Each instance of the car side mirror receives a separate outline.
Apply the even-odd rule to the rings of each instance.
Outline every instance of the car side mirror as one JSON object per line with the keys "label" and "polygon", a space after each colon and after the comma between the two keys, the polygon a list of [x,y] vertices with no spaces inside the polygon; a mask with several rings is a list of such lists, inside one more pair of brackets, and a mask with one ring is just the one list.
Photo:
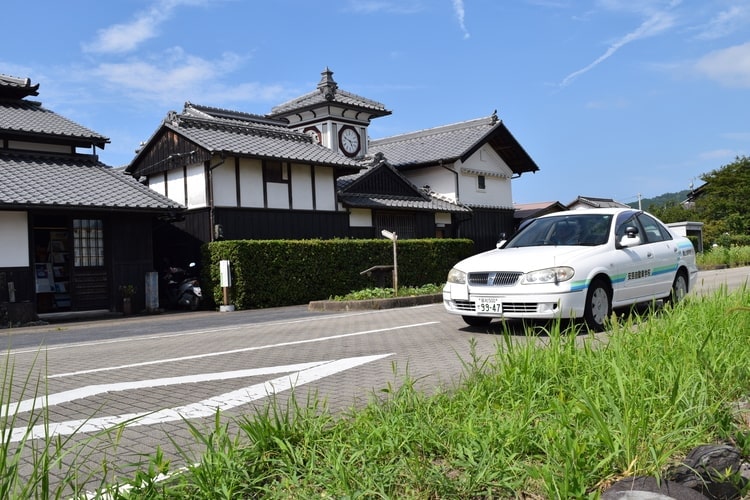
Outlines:
{"label": "car side mirror", "polygon": [[507,236],[505,232],[499,234],[499,239],[496,244],[496,248],[498,248],[498,249],[503,247],[507,241]]}
{"label": "car side mirror", "polygon": [[641,245],[641,239],[638,233],[638,229],[633,226],[629,226],[625,229],[625,233],[619,241],[617,245],[621,248],[626,248]]}

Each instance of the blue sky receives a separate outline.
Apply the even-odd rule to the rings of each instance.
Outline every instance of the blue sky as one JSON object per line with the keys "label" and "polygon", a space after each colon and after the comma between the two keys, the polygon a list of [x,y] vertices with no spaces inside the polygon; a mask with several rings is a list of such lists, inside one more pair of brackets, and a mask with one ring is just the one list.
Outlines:
{"label": "blue sky", "polygon": [[32,3],[8,0],[3,3],[3,29],[0,33],[0,72],[40,82],[40,100],[46,107],[112,139],[99,156],[107,165],[120,166],[130,162],[139,143],[150,138],[169,110],[181,111],[185,102],[264,114],[276,105],[315,89],[323,69],[329,66],[340,88],[383,103],[393,115],[373,120],[369,136],[376,138],[489,116],[495,110],[541,170],[513,181],[514,202],[573,201],[578,195],[613,198],[625,203],[701,184],[699,176],[733,161],[737,155],[750,155],[750,0],[338,0],[333,2],[236,0],[39,0]]}

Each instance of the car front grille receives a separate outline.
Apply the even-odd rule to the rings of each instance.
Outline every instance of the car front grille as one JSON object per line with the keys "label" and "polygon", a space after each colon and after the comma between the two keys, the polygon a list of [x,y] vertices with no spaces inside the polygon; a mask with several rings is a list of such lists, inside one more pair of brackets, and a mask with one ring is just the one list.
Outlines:
{"label": "car front grille", "polygon": [[[534,313],[538,312],[538,303],[526,303],[506,302],[502,304],[502,314]],[[453,302],[456,310],[461,311],[466,311],[471,312],[475,311],[475,305],[474,301],[464,300],[454,300]]]}
{"label": "car front grille", "polygon": [[538,309],[538,303],[503,303],[502,305],[503,313],[509,314],[514,313],[536,313]]}
{"label": "car front grille", "polygon": [[521,272],[478,272],[476,273],[469,273],[468,278],[468,284],[476,286],[514,286],[518,281],[522,274]]}
{"label": "car front grille", "polygon": [[473,301],[463,300],[456,300],[454,301],[455,307],[455,309],[461,311],[474,311],[475,309],[475,305]]}

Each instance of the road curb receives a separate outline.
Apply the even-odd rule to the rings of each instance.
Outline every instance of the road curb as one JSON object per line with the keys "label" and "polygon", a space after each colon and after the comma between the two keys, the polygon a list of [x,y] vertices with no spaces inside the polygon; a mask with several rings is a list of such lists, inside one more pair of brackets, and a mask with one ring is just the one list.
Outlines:
{"label": "road curb", "polygon": [[351,301],[339,301],[329,300],[311,301],[308,305],[308,310],[324,312],[339,311],[371,310],[388,309],[402,307],[408,307],[442,302],[442,293],[426,295],[363,300]]}

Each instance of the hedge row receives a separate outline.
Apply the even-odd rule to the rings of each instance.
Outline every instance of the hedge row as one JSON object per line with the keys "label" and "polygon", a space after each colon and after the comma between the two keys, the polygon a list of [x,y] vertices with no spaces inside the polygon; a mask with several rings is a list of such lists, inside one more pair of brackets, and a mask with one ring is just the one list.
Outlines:
{"label": "hedge row", "polygon": [[[371,240],[335,239],[331,240],[237,240],[212,242],[204,245],[203,279],[204,299],[215,304],[223,304],[223,293],[220,283],[219,260],[230,260],[232,273],[232,286],[230,290],[230,301],[237,309],[247,309],[302,304],[376,286],[375,279],[359,273],[375,265],[393,265],[393,246],[391,241],[383,239]],[[416,286],[444,282],[448,272],[455,263],[473,253],[473,241],[466,239],[416,239],[398,241],[397,248],[399,286]]]}

